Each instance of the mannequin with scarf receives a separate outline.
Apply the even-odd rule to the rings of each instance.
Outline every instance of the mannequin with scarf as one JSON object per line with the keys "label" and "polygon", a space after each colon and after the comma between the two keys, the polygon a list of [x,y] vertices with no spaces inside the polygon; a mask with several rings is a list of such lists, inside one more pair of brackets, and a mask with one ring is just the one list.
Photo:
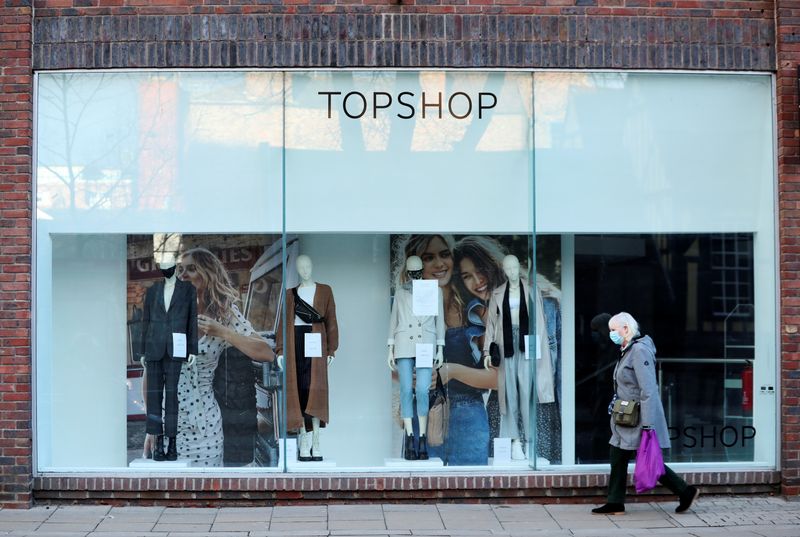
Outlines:
{"label": "mannequin with scarf", "polygon": [[[164,279],[151,286],[146,293],[143,311],[140,361],[145,370],[144,390],[146,394],[146,430],[147,434],[145,456],[151,451],[154,461],[175,461],[178,457],[176,442],[179,404],[178,395],[178,385],[183,362],[193,363],[198,352],[197,311],[197,295],[193,285],[176,278],[176,264],[174,260],[157,263]],[[164,451],[164,436],[168,437],[168,447]],[[176,342],[183,340],[180,348],[175,348]]]}
{"label": "mannequin with scarf", "polygon": [[[503,259],[503,269],[508,281],[493,291],[489,303],[486,336],[484,340],[484,367],[492,367],[489,350],[492,342],[497,343],[501,356],[498,379],[501,417],[501,436],[512,438],[512,460],[525,459],[521,438],[531,441],[531,423],[530,414],[532,369],[536,371],[536,383],[538,403],[554,403],[554,381],[541,296],[537,290],[533,301],[528,283],[520,278],[520,264],[517,256],[509,255]],[[531,357],[525,354],[525,336],[529,336],[531,315],[535,323],[536,339],[531,335],[529,344]],[[522,432],[518,426],[522,420]],[[532,304],[533,312],[528,309]]]}
{"label": "mannequin with scarf", "polygon": [[[296,262],[296,269],[300,279],[300,285],[286,292],[286,348],[287,426],[287,430],[297,430],[299,449],[298,461],[322,461],[320,442],[320,428],[325,426],[329,420],[327,367],[334,361],[334,354],[338,347],[338,326],[333,295],[330,286],[315,282],[312,278],[313,265],[308,255],[299,255]],[[321,356],[309,357],[305,347],[306,335],[317,335],[321,338]],[[276,352],[280,369],[284,367],[283,317],[276,333]],[[314,318],[308,318],[309,311]]]}
{"label": "mannequin with scarf", "polygon": [[[404,444],[403,455],[406,460],[428,460],[428,452],[426,431],[429,406],[428,392],[432,373],[432,367],[415,367],[416,344],[436,344],[437,350],[432,364],[437,368],[442,364],[445,328],[443,305],[443,293],[437,285],[438,303],[438,314],[434,316],[416,316],[413,311],[413,281],[422,279],[423,261],[417,256],[409,256],[406,261],[406,269],[409,281],[397,288],[391,310],[387,360],[390,370],[398,372],[400,384],[400,403],[404,432]],[[412,407],[413,395],[416,395],[416,414],[418,418],[420,436],[415,450],[412,422],[414,411]],[[414,371],[417,377],[414,382]]]}

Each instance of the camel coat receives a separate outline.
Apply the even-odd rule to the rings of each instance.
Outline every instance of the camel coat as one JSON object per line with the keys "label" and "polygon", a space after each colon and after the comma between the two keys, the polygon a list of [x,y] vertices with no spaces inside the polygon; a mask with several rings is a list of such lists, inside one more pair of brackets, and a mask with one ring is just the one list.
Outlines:
{"label": "camel coat", "polygon": [[[334,356],[338,346],[338,328],[334,298],[331,287],[317,282],[312,306],[324,317],[325,322],[312,324],[312,333],[320,333],[322,342],[322,357],[312,359],[311,382],[306,412],[307,414],[320,419],[321,426],[325,426],[329,419],[328,388],[327,356]],[[286,301],[285,316],[288,320],[285,333],[286,341],[284,346],[283,337],[284,315],[281,315],[276,336],[276,346],[275,353],[285,357],[286,377],[287,430],[298,430],[304,425],[297,388],[297,380],[295,364],[295,333],[294,294],[290,288],[285,293]]]}

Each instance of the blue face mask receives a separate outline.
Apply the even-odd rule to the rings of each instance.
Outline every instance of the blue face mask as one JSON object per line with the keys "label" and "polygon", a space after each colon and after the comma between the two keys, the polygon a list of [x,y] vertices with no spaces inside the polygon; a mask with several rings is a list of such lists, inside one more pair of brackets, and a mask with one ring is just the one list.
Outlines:
{"label": "blue face mask", "polygon": [[623,341],[624,341],[622,336],[616,331],[612,331],[609,333],[609,337],[614,344],[618,345],[622,345]]}

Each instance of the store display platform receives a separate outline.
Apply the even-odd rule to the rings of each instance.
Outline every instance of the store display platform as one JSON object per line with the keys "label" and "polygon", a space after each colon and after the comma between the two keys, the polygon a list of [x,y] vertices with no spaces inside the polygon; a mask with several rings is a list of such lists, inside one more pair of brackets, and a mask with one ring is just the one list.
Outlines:
{"label": "store display platform", "polygon": [[408,460],[401,458],[386,458],[384,461],[385,466],[394,468],[401,467],[406,467],[411,469],[435,467],[443,467],[443,461],[439,458],[431,458],[427,460]]}
{"label": "store display platform", "polygon": [[129,464],[129,468],[138,468],[154,470],[170,469],[187,468],[191,468],[191,461],[187,459],[179,459],[176,461],[155,461],[151,459],[141,458],[133,459]]}

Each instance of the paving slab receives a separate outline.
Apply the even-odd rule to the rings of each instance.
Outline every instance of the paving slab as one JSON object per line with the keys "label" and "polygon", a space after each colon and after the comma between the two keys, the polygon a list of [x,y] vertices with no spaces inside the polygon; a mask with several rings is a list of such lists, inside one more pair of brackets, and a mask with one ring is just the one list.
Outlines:
{"label": "paving slab", "polygon": [[234,522],[215,522],[211,527],[211,533],[220,532],[233,532],[248,533],[252,531],[269,531],[269,521],[262,521],[258,522],[248,521],[236,521]]}
{"label": "paving slab", "polygon": [[174,523],[159,523],[154,526],[153,531],[156,532],[166,532],[170,533],[177,532],[195,533],[200,532],[210,532],[211,524]]}
{"label": "paving slab", "polygon": [[113,532],[117,533],[122,532],[131,532],[148,533],[152,531],[155,525],[155,521],[144,521],[138,522],[133,519],[129,519],[120,521],[113,519],[105,519],[95,528],[94,532]]}
{"label": "paving slab", "polygon": [[232,522],[258,522],[269,521],[272,515],[273,509],[270,507],[257,507],[255,508],[222,508],[218,510],[214,521],[215,523]]}

